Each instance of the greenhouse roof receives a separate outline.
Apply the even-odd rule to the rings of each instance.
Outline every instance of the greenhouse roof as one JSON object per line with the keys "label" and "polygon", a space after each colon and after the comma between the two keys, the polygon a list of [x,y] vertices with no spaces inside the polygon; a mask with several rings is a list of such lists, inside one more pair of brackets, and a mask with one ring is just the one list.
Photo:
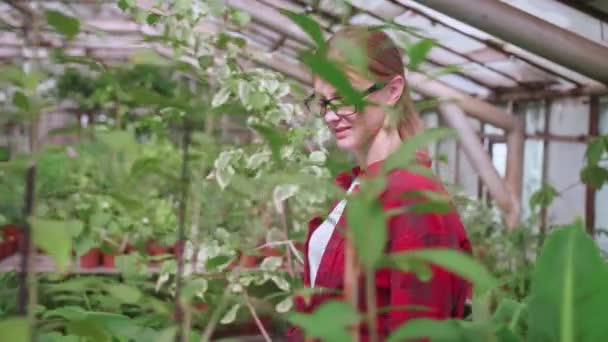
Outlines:
{"label": "greenhouse roof", "polygon": [[[348,13],[347,7],[338,5],[338,1],[322,0],[312,13],[328,34],[338,29],[345,16],[350,24],[377,24],[387,20],[415,28],[418,36],[413,40],[429,37],[437,42],[418,71],[435,78],[451,88],[478,98],[500,100],[576,94],[606,93],[605,78],[592,79],[589,75],[532,51],[500,38],[487,32],[423,4],[443,1],[386,0],[353,0],[354,9]],[[77,0],[73,1],[45,1],[37,3],[37,10],[56,9],[81,19],[82,30],[73,41],[67,42],[58,34],[48,30],[44,31],[39,50],[26,45],[22,29],[31,9],[23,0],[0,4],[0,20],[5,28],[0,31],[0,61],[11,62],[23,58],[31,58],[36,55],[46,58],[51,47],[64,47],[68,54],[92,56],[106,60],[124,60],[135,52],[152,44],[143,40],[144,34],[155,33],[154,28],[144,23],[137,23],[119,9],[115,1]],[[252,21],[243,28],[232,28],[248,40],[252,49],[259,52],[271,53],[271,58],[260,58],[259,63],[284,73],[304,83],[309,79],[308,73],[297,63],[297,51],[311,43],[307,35],[278,10],[283,8],[298,12],[309,11],[312,1],[298,0],[228,0],[224,3],[250,13]],[[534,28],[546,25],[572,34],[564,39],[574,40],[608,52],[608,5],[601,1],[539,0],[503,0],[498,3],[518,10]],[[201,30],[214,30],[219,23],[207,22],[201,24]],[[142,3],[155,4],[156,0],[138,0]],[[446,67],[453,71],[445,74]]]}

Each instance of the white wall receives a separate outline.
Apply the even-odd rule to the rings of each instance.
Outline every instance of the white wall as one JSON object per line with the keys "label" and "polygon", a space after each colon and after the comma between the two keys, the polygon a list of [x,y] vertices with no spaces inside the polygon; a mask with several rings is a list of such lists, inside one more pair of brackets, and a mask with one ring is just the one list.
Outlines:
{"label": "white wall", "polygon": [[[580,181],[579,173],[584,166],[584,154],[586,147],[585,143],[553,141],[549,141],[548,150],[549,155],[548,162],[548,182],[556,188],[560,194],[549,209],[547,220],[548,224],[562,224],[571,223],[576,216],[584,218],[585,212],[585,187]],[[589,125],[589,109],[588,98],[571,98],[552,101],[550,117],[550,130],[551,134],[573,136],[587,134]]]}
{"label": "white wall", "polygon": [[[524,149],[523,173],[522,192],[522,217],[527,218],[530,214],[529,201],[532,194],[542,186],[543,161],[544,149],[544,142],[540,139],[526,139]],[[544,131],[546,115],[544,102],[538,101],[525,103],[520,105],[518,110],[520,115],[524,115],[525,119],[526,133],[531,134],[541,133]]]}

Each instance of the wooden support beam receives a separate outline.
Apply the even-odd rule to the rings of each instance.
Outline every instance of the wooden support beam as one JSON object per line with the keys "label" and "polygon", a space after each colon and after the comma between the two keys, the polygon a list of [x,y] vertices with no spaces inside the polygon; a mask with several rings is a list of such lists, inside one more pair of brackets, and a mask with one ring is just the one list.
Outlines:
{"label": "wooden support beam", "polygon": [[480,120],[491,124],[497,127],[507,130],[512,129],[514,125],[512,117],[506,112],[487,102],[467,95],[439,81],[431,79],[425,75],[415,72],[410,72],[407,76],[408,81],[413,89],[425,96],[439,98],[445,101],[454,101],[471,116]]}
{"label": "wooden support beam", "polygon": [[507,224],[511,227],[515,226],[511,218],[513,209],[514,209],[513,196],[503,180],[501,178],[476,134],[473,128],[470,124],[464,112],[460,107],[453,103],[448,103],[439,104],[439,111],[445,121],[448,125],[456,130],[464,152],[471,164],[486,186],[492,198],[505,215]]}
{"label": "wooden support beam", "polygon": [[525,139],[525,123],[524,118],[520,115],[515,114],[517,110],[513,110],[515,124],[512,130],[507,133],[507,155],[505,179],[506,185],[512,196],[513,207],[507,219],[511,227],[519,223],[521,218],[521,213],[523,177],[523,166]]}
{"label": "wooden support beam", "polygon": [[536,54],[605,84],[608,84],[608,47],[604,46],[549,22],[520,10],[504,2],[483,0],[415,0],[418,2],[454,18]]}

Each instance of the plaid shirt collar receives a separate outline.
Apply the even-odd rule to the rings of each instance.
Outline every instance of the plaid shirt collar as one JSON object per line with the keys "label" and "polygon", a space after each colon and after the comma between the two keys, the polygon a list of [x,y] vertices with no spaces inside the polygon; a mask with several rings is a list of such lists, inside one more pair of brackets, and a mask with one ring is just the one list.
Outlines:
{"label": "plaid shirt collar", "polygon": [[[376,175],[380,172],[382,164],[384,160],[380,160],[375,162],[371,164],[365,169],[363,169],[359,166],[354,167],[349,171],[342,172],[337,175],[334,181],[335,184],[339,186],[345,190],[349,189],[353,181],[358,177],[367,175],[372,176]],[[432,161],[428,153],[424,152],[417,152],[416,155],[418,163],[422,165],[430,168],[432,165]]]}

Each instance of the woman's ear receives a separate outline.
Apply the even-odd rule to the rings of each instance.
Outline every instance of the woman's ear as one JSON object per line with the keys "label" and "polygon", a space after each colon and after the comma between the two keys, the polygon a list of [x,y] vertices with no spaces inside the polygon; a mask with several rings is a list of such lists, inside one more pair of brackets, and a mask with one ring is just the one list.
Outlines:
{"label": "woman's ear", "polygon": [[397,75],[387,84],[386,89],[389,95],[388,102],[390,105],[394,105],[398,101],[405,90],[405,81],[403,75]]}

